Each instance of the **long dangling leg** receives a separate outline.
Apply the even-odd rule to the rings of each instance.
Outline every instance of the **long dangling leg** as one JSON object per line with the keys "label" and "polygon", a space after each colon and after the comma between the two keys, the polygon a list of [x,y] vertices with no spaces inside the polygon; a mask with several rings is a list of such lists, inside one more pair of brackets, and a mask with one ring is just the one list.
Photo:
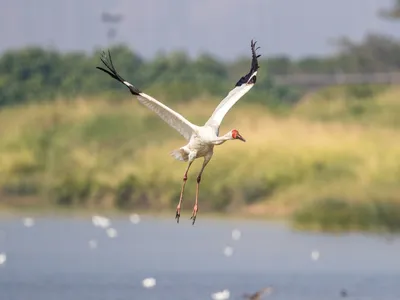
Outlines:
{"label": "long dangling leg", "polygon": [[212,156],[212,152],[211,155],[205,157],[204,160],[202,167],[198,175],[197,180],[196,191],[196,195],[195,202],[192,215],[191,220],[193,220],[192,225],[196,224],[195,223],[198,209],[198,204],[199,188],[202,174],[206,166],[210,160]]}
{"label": "long dangling leg", "polygon": [[190,161],[184,174],[182,188],[181,187],[180,199],[176,209],[176,219],[178,224],[179,222],[181,206],[183,200],[183,196],[186,183],[187,179],[187,175],[190,167],[192,165],[193,161]]}

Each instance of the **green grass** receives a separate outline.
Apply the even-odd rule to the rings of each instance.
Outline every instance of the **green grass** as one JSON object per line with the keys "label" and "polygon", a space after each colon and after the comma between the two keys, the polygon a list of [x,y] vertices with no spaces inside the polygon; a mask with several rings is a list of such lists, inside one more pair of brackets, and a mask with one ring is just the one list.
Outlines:
{"label": "green grass", "polygon": [[293,226],[300,228],[311,228],[324,231],[341,231],[345,230],[360,231],[381,231],[400,232],[400,204],[393,202],[376,201],[372,200],[367,202],[353,202],[345,199],[326,198],[308,202],[293,215]]}
{"label": "green grass", "polygon": [[[204,173],[200,193],[200,209],[201,213],[240,214],[250,217],[293,219],[293,225],[302,228],[341,229],[363,228],[367,230],[400,227],[395,220],[400,208],[400,158],[399,135],[400,90],[394,89],[380,91],[370,97],[358,99],[338,93],[327,97],[321,97],[323,93],[310,96],[289,111],[277,114],[261,105],[247,104],[245,98],[228,113],[222,125],[221,135],[235,127],[247,139],[247,143],[232,141],[216,148],[214,156]],[[63,101],[3,109],[0,113],[0,204],[3,208],[52,207],[86,210],[134,210],[164,212],[174,210],[178,200],[185,164],[174,160],[168,152],[185,144],[185,140],[150,111],[130,99],[114,101],[94,99],[77,99],[73,101]],[[204,124],[220,99],[201,99],[185,104],[170,104],[195,124]],[[198,161],[192,166],[186,188],[184,208],[191,211],[195,194],[195,180],[202,161]]]}
{"label": "green grass", "polygon": [[358,86],[345,88],[337,87],[328,88],[305,97],[302,102],[296,109],[296,114],[301,115],[312,120],[321,120],[340,121],[346,123],[350,123],[355,122],[366,126],[371,125],[375,126],[400,127],[400,107],[398,97],[399,93],[384,86],[356,87]]}

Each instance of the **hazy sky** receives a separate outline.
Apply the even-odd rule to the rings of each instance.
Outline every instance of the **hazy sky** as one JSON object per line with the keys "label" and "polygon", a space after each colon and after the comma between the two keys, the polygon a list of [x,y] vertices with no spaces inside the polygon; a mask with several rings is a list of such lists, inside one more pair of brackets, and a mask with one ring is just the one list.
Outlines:
{"label": "hazy sky", "polygon": [[373,31],[393,35],[400,38],[400,22],[389,22],[378,18],[377,11],[381,8],[390,7],[392,0],[208,0],[62,0],[0,0],[0,51],[32,44],[54,47],[61,50],[80,50],[91,51],[96,47],[107,47],[106,27],[100,20],[101,11],[119,12],[124,14],[124,20],[119,26],[117,40],[126,43],[144,57],[150,57],[159,51],[186,50],[191,56],[205,51],[229,60],[242,55],[248,55],[250,38],[258,39],[262,55],[285,54],[295,57],[332,52],[334,48],[328,43],[329,39],[345,35],[353,39],[359,40],[369,31]]}

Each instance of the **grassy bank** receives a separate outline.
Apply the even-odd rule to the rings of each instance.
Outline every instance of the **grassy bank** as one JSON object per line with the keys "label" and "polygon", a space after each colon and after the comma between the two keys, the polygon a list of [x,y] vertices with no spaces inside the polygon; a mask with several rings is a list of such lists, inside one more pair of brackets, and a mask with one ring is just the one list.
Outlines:
{"label": "grassy bank", "polygon": [[[236,127],[246,139],[248,143],[229,142],[215,149],[214,157],[204,173],[200,196],[200,211],[205,212],[230,213],[280,218],[293,217],[294,226],[332,228],[339,223],[345,228],[389,226],[388,212],[399,211],[400,197],[400,157],[399,134],[400,90],[391,89],[379,92],[371,98],[351,99],[340,94],[329,97],[314,94],[279,116],[260,105],[248,105],[245,100],[238,103],[226,117],[221,130],[222,134]],[[178,199],[185,164],[172,159],[168,152],[183,145],[185,141],[172,129],[167,126],[152,113],[129,98],[118,102],[95,99],[78,99],[69,102],[60,100],[54,103],[3,109],[0,113],[0,199],[2,207],[44,207],[57,206],[90,210],[100,209],[173,210]],[[207,98],[182,105],[171,105],[194,123],[203,124],[220,100]],[[202,162],[198,161],[192,167],[187,186],[184,205],[187,210],[193,207],[195,180]],[[347,217],[337,216],[340,209]],[[330,222],[323,222],[333,216]],[[363,217],[353,217],[359,213]]]}

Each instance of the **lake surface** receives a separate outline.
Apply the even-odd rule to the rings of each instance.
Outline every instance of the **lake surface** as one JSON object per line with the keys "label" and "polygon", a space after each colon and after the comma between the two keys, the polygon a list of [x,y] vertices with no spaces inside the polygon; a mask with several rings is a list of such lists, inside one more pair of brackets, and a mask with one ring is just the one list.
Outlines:
{"label": "lake surface", "polygon": [[[195,226],[182,216],[180,224],[176,224],[173,216],[169,219],[142,218],[140,224],[133,224],[126,218],[111,219],[112,225],[118,232],[118,237],[110,238],[104,229],[94,226],[91,219],[37,218],[33,227],[25,227],[20,218],[10,219],[0,219],[0,251],[7,254],[7,262],[0,266],[0,300],[113,300],[190,299],[194,300],[211,299],[211,294],[224,289],[230,290],[230,299],[242,299],[242,293],[252,293],[265,286],[272,286],[274,291],[263,299],[281,299],[292,300],[303,299],[316,300],[342,299],[339,291],[346,289],[348,299],[400,299],[400,241],[394,240],[389,242],[382,236],[351,234],[340,236],[294,232],[283,225],[259,222],[205,219],[200,215]],[[142,288],[142,280],[147,277],[155,277],[158,283],[151,289]],[[231,233],[234,228],[240,229],[242,235],[239,241],[232,240]],[[228,257],[223,254],[225,246],[233,247],[233,255]],[[319,251],[319,259],[314,261],[311,257],[311,251]],[[89,248],[89,242],[94,238],[98,244],[96,249]]]}

